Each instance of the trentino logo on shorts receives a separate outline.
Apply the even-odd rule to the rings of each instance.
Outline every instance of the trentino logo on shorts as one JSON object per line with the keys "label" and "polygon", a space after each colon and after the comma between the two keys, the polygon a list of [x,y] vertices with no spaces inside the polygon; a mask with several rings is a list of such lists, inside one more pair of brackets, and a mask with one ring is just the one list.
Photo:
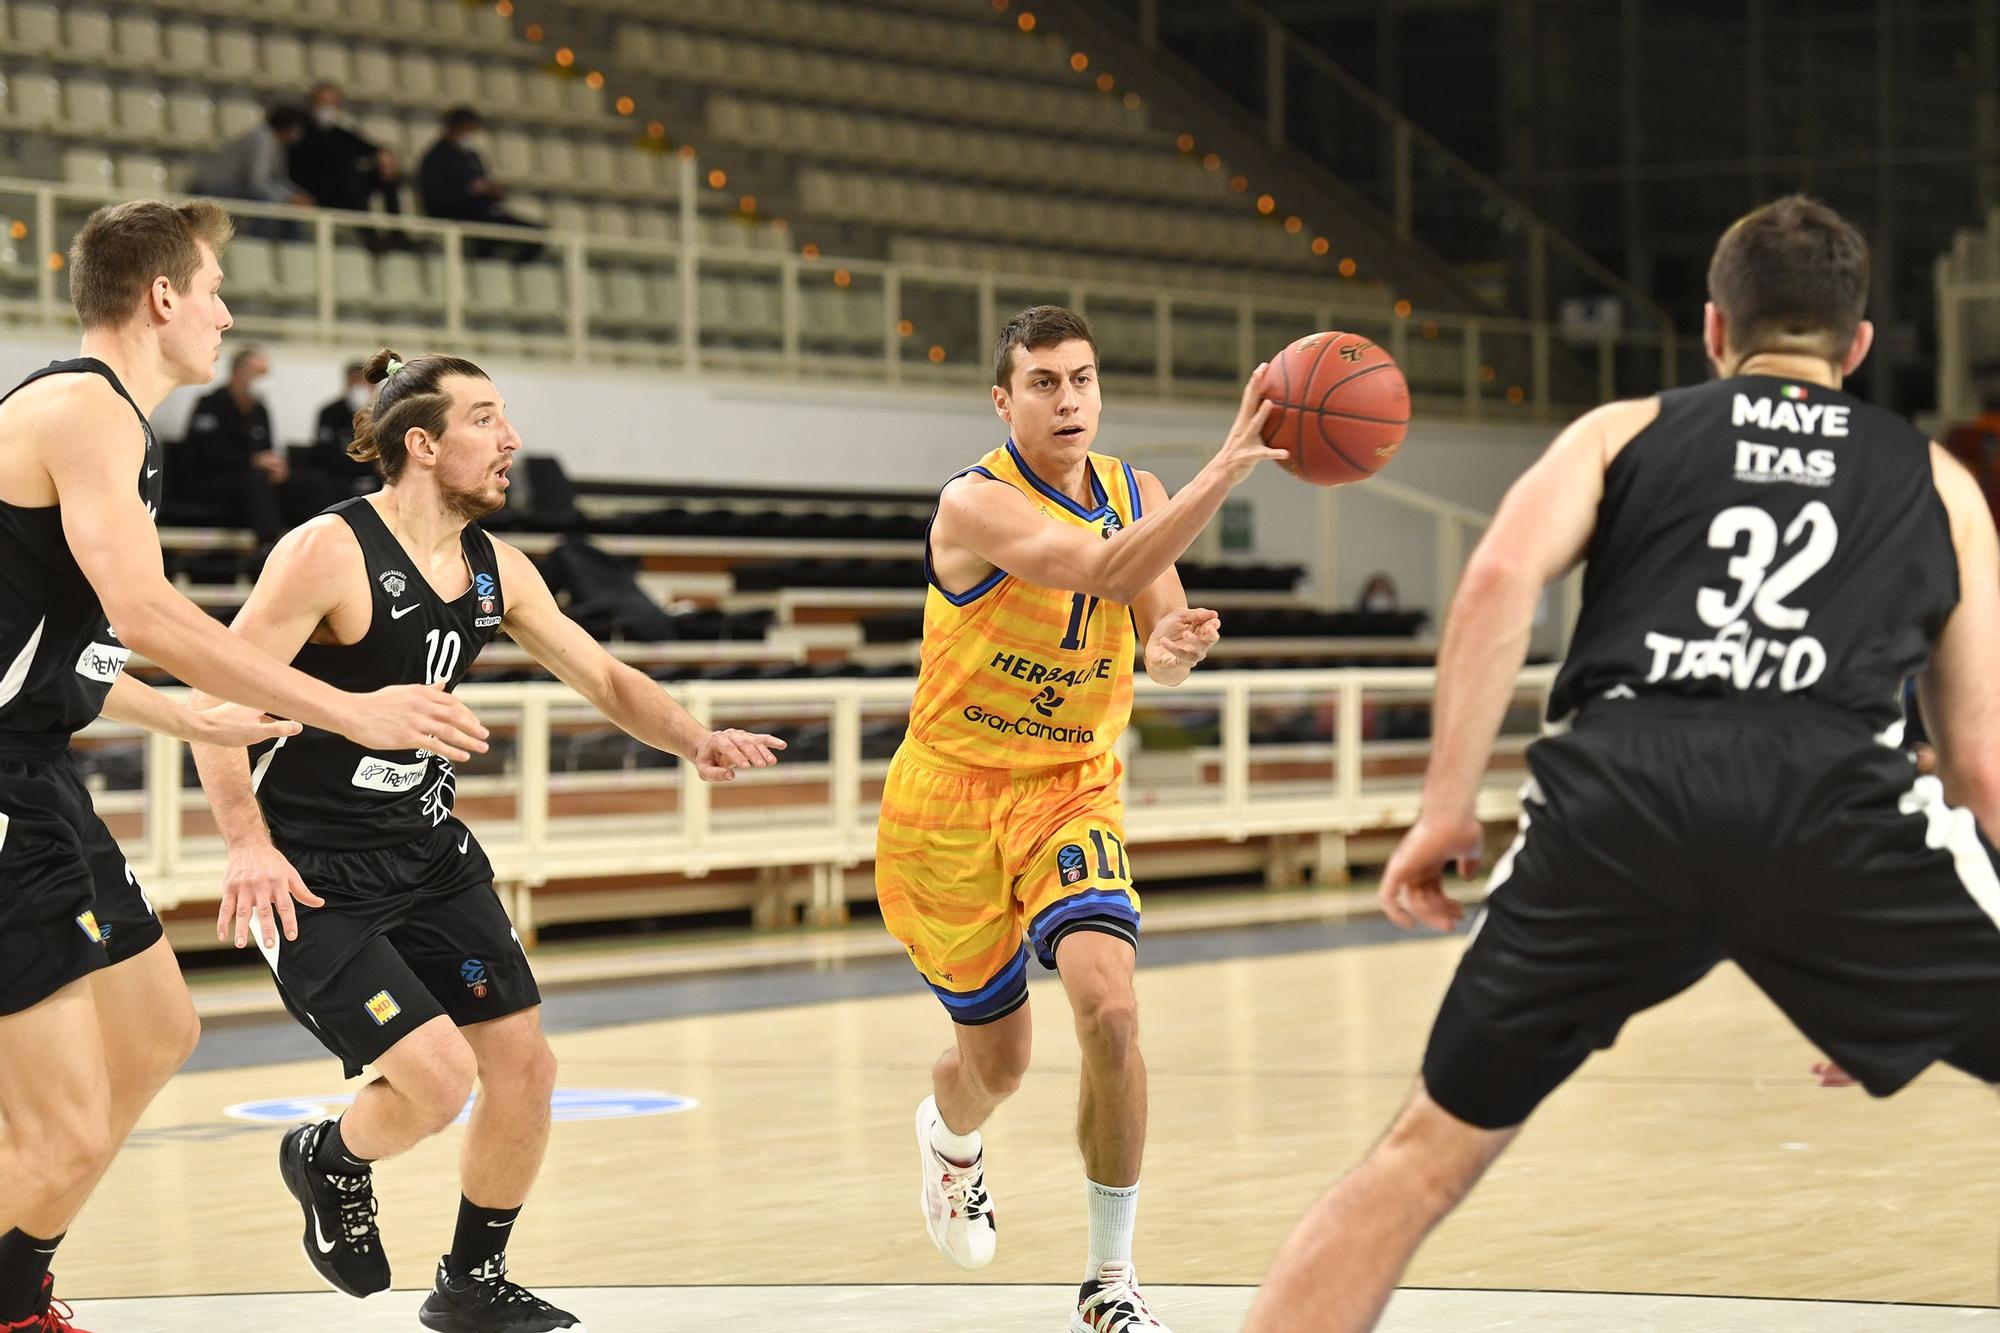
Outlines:
{"label": "trentino logo on shorts", "polygon": [[394,794],[412,790],[421,784],[429,769],[428,760],[422,760],[409,764],[399,764],[374,756],[364,756],[359,762],[350,783],[362,789]]}
{"label": "trentino logo on shorts", "polygon": [[101,928],[94,915],[94,910],[88,910],[75,918],[77,924],[93,943],[104,944],[109,932]]}
{"label": "trentino logo on shorts", "polygon": [[1087,875],[1087,864],[1084,850],[1078,844],[1068,844],[1060,848],[1057,854],[1057,862],[1061,884],[1067,886],[1082,881]]}
{"label": "trentino logo on shorts", "polygon": [[366,1001],[365,1007],[370,1016],[378,1026],[384,1026],[401,1013],[400,1006],[386,989],[376,993]]}

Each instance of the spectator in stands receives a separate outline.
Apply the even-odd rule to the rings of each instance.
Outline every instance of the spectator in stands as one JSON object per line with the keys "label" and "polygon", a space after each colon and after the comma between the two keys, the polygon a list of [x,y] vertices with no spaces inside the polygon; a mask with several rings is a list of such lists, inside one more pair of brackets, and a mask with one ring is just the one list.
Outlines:
{"label": "spectator in stands", "polygon": [[1393,579],[1386,572],[1377,572],[1369,577],[1362,590],[1357,609],[1372,612],[1388,612],[1401,610],[1398,589]]}
{"label": "spectator in stands", "polygon": [[255,383],[269,372],[269,362],[262,350],[252,345],[235,353],[228,382],[197,401],[185,437],[169,454],[165,471],[167,520],[174,522],[249,527],[255,533],[260,551],[267,551],[286,530],[285,505],[279,490],[289,482],[290,470],[282,451],[276,450],[268,408],[254,390]]}
{"label": "spectator in stands", "polygon": [[[536,224],[506,212],[501,203],[506,189],[492,178],[473,140],[483,126],[477,111],[460,106],[445,113],[441,137],[426,153],[419,167],[419,187],[426,213],[434,217],[484,224],[528,228]],[[506,257],[524,263],[540,256],[541,245],[531,242],[504,242],[489,238],[468,239],[464,252],[469,258]]]}
{"label": "spectator in stands", "polygon": [[[310,117],[302,137],[290,146],[290,176],[322,206],[366,212],[378,197],[386,214],[400,214],[402,177],[396,154],[359,134],[344,116],[344,92],[336,83],[320,82],[310,91]],[[371,230],[363,235],[371,250],[409,242],[401,232]]]}
{"label": "spectator in stands", "polygon": [[353,459],[346,451],[354,436],[354,413],[373,404],[374,390],[365,379],[363,363],[350,363],[346,368],[346,385],[342,395],[327,403],[320,412],[312,446],[293,474],[299,510],[315,513],[340,500],[380,489],[381,481],[374,464]]}
{"label": "spectator in stands", "polygon": [[[189,185],[190,193],[222,199],[246,200],[261,203],[312,206],[315,198],[288,175],[287,152],[304,135],[308,122],[305,112],[296,105],[278,104],[268,108],[263,122],[215,149],[197,168]],[[289,239],[300,232],[296,223],[281,223],[268,218],[238,222],[238,230],[246,234]]]}

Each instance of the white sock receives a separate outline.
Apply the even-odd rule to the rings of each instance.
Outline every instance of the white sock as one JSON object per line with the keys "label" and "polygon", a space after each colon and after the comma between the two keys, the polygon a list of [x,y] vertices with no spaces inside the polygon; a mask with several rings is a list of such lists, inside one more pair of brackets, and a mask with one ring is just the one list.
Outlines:
{"label": "white sock", "polygon": [[976,1129],[965,1135],[955,1134],[945,1123],[941,1115],[936,1113],[934,1097],[932,1107],[933,1115],[930,1128],[930,1142],[935,1151],[956,1165],[969,1166],[979,1158],[981,1151],[981,1138]]}
{"label": "white sock", "polygon": [[1140,1186],[1112,1187],[1087,1180],[1090,1244],[1086,1281],[1095,1280],[1103,1263],[1110,1261],[1130,1262]]}

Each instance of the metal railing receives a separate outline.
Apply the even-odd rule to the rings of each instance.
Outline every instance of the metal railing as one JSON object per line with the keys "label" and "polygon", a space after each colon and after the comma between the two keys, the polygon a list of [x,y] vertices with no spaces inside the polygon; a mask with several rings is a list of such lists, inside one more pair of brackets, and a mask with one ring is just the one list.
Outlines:
{"label": "metal railing", "polygon": [[[872,858],[885,748],[906,716],[914,685],[911,680],[691,683],[673,691],[696,718],[716,725],[825,727],[825,759],[785,761],[722,786],[703,784],[683,765],[590,772],[557,772],[551,759],[557,739],[604,721],[566,687],[554,683],[466,686],[459,691],[506,748],[505,764],[460,766],[457,810],[479,836],[524,934],[536,921],[535,890],[553,881],[636,876],[702,877],[724,871],[791,868],[811,874],[814,911],[831,920],[845,902],[844,872]],[[1435,672],[1425,668],[1202,672],[1172,691],[1139,678],[1132,726],[1119,746],[1127,765],[1128,833],[1135,845],[1305,836],[1328,873],[1344,873],[1348,838],[1407,826],[1416,816]],[[139,788],[98,791],[95,799],[153,901],[162,908],[217,899],[226,858],[207,824],[206,801],[187,775],[181,742],[148,734]],[[1555,674],[1544,666],[1519,677],[1514,732],[1503,736],[1479,811],[1490,821],[1510,817],[1521,778],[1520,760]],[[82,750],[133,735],[132,729],[101,721],[82,734]],[[648,912],[673,911],[672,894],[713,905],[683,885],[650,902]],[[568,919],[590,918],[590,908],[569,906]]]}
{"label": "metal railing", "polygon": [[[246,333],[349,347],[391,336],[442,337],[454,347],[686,370],[736,370],[914,385],[981,383],[991,330],[1014,305],[1055,299],[1087,312],[1097,326],[1104,367],[1122,386],[1170,399],[1233,396],[1253,366],[1296,337],[1332,327],[1363,333],[1388,348],[1406,371],[1418,414],[1460,419],[1535,422],[1559,419],[1630,389],[1633,356],[1659,370],[1646,389],[1672,383],[1681,354],[1668,328],[1571,336],[1554,323],[1457,313],[1398,313],[1409,308],[1307,295],[1290,298],[946,267],[758,247],[748,227],[741,248],[705,243],[698,159],[673,158],[675,188],[659,205],[677,213],[677,240],[643,240],[230,201],[243,232],[224,292]],[[88,212],[124,193],[48,182],[0,177],[0,246],[0,319],[59,327],[73,323],[60,257]],[[1551,352],[1559,347],[1596,369],[1593,384],[1551,377]],[[540,246],[533,263],[473,256],[484,248],[516,248]]]}

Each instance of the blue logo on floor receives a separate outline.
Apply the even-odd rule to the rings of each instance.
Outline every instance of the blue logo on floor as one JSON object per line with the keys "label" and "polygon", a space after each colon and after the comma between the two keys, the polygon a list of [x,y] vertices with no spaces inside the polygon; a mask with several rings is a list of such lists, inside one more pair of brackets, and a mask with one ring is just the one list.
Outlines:
{"label": "blue logo on floor", "polygon": [[[557,1123],[639,1118],[690,1111],[700,1105],[696,1099],[658,1092],[626,1089],[558,1088],[551,1098],[552,1119]],[[353,1094],[278,1098],[238,1103],[223,1108],[228,1119],[262,1124],[287,1125],[326,1118],[338,1114],[354,1101]],[[471,1099],[455,1123],[464,1123],[470,1114]]]}

